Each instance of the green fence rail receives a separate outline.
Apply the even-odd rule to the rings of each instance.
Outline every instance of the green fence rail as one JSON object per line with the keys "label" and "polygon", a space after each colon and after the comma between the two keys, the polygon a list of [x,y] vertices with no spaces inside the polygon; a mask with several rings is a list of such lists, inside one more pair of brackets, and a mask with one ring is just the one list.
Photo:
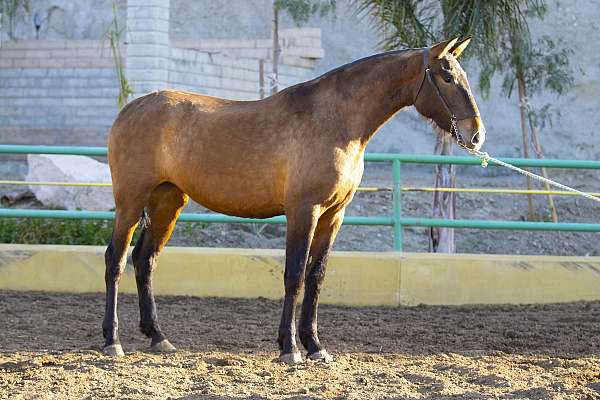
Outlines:
{"label": "green fence rail", "polygon": [[[435,164],[480,165],[480,160],[474,157],[367,153],[364,158],[366,162],[383,162],[392,164],[393,180],[393,216],[345,216],[343,223],[347,225],[363,225],[392,226],[394,234],[394,250],[402,251],[402,230],[403,226],[424,227],[438,227],[480,229],[583,232],[600,232],[600,224],[584,223],[560,223],[492,220],[453,220],[426,218],[403,217],[401,197],[401,167],[402,163],[419,164]],[[0,217],[9,218],[46,218],[69,219],[114,219],[114,212],[17,209],[0,209]],[[52,146],[18,145],[0,145],[0,154],[48,154],[102,156],[107,156],[107,147]],[[538,167],[572,169],[600,169],[600,161],[581,160],[532,159],[510,158],[501,158],[502,161],[521,167]],[[284,216],[280,216],[264,219],[243,218],[211,213],[182,213],[178,220],[190,222],[221,223],[255,223],[283,224],[287,221]]]}

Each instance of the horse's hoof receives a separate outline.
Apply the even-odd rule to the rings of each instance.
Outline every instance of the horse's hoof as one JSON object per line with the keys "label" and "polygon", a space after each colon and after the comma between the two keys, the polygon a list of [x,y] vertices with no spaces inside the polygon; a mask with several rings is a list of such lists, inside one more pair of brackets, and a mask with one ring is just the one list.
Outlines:
{"label": "horse's hoof", "polygon": [[315,361],[320,361],[326,363],[330,363],[334,361],[333,357],[325,350],[321,350],[314,353],[308,355],[308,359]]}
{"label": "horse's hoof", "polygon": [[113,357],[121,357],[125,355],[122,346],[119,344],[112,344],[114,345],[105,346],[102,351],[105,355]]}
{"label": "horse's hoof", "polygon": [[300,352],[296,352],[292,353],[289,353],[280,355],[279,358],[279,362],[290,365],[292,365],[300,363],[303,361]]}
{"label": "horse's hoof", "polygon": [[166,339],[165,339],[160,342],[151,345],[151,350],[152,352],[161,353],[172,353],[176,352],[176,348]]}

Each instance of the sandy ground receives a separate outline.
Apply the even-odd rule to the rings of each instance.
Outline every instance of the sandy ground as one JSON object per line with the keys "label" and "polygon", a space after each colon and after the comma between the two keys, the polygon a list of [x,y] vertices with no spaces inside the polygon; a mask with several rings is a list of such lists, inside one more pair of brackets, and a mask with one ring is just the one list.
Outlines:
{"label": "sandy ground", "polygon": [[148,340],[137,331],[137,301],[134,295],[120,297],[121,339],[127,354],[123,359],[106,358],[100,354],[103,294],[75,295],[35,293],[0,292],[0,399],[11,399],[262,399],[600,399],[600,303],[586,303],[510,306],[427,306],[388,308],[357,308],[321,306],[320,335],[336,359],[332,365],[308,362],[294,367],[278,364],[275,339],[280,303],[263,299],[250,300],[182,297],[158,297],[158,303],[162,326],[180,352],[172,355],[155,355],[147,352]]}

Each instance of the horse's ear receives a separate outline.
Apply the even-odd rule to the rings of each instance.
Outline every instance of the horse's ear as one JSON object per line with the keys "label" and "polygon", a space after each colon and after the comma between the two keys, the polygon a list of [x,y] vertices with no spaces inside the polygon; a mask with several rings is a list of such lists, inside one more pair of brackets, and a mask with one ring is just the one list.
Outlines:
{"label": "horse's ear", "polygon": [[469,44],[472,38],[471,36],[468,37],[455,44],[452,49],[451,52],[455,58],[458,58],[461,54],[466,48]]}
{"label": "horse's ear", "polygon": [[445,56],[447,52],[451,50],[458,40],[458,38],[454,38],[434,45],[430,48],[430,54],[432,59],[440,59]]}

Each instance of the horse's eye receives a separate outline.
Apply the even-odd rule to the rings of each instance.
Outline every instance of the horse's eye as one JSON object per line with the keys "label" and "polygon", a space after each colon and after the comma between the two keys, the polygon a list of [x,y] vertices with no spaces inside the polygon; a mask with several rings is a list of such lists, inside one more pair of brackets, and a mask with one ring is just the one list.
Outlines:
{"label": "horse's eye", "polygon": [[453,80],[452,76],[450,75],[445,75],[443,78],[446,83],[451,83]]}

